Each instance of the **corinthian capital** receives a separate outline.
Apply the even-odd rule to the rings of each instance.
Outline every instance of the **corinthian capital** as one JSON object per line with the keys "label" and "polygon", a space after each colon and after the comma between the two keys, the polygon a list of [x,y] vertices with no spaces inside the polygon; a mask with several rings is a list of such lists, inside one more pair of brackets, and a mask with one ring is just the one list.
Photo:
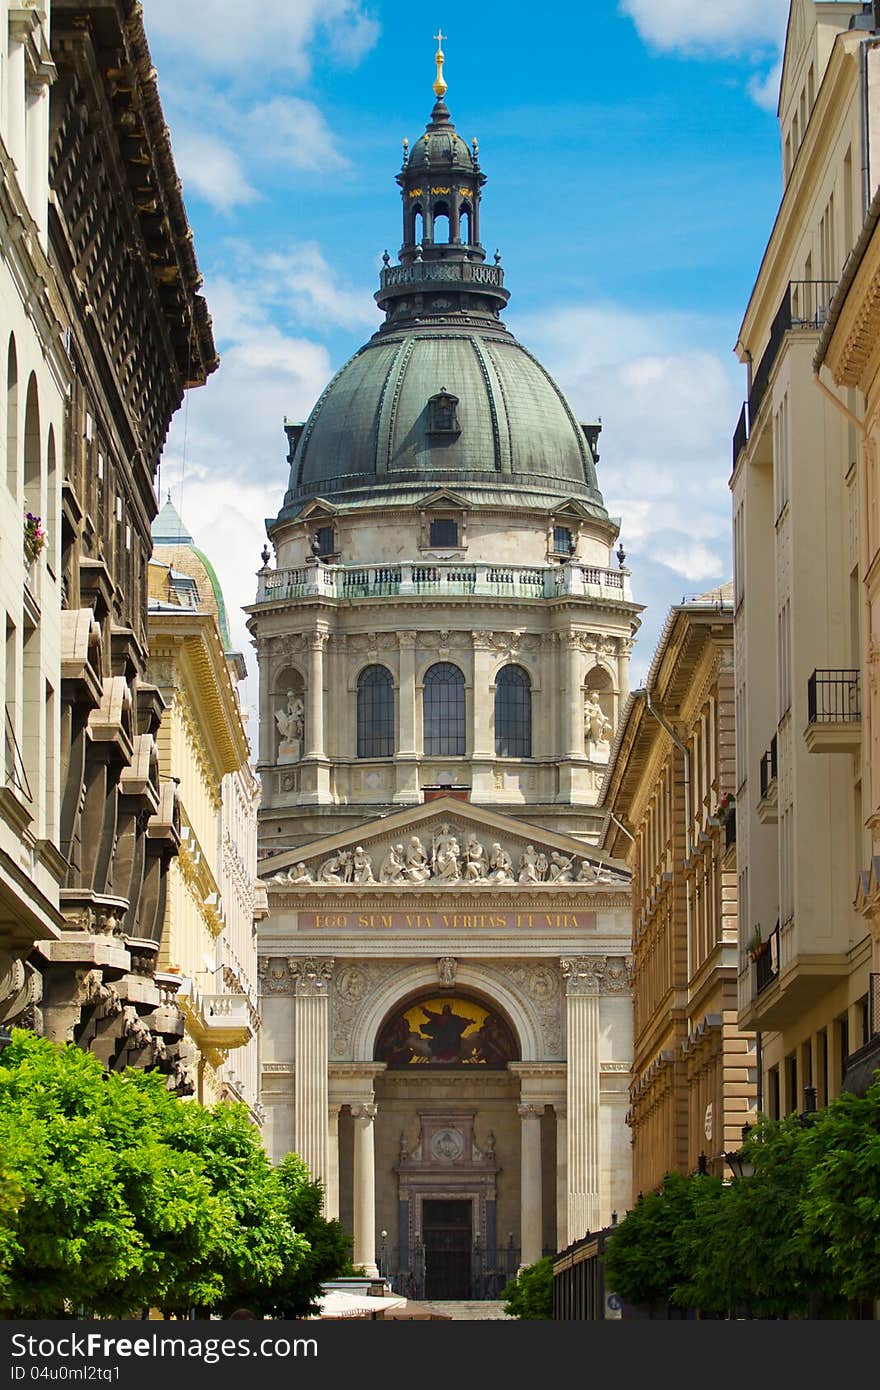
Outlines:
{"label": "corinthian capital", "polygon": [[566,994],[571,995],[594,995],[599,993],[600,984],[604,979],[607,969],[607,961],[605,957],[580,956],[560,959],[560,967],[566,983]]}
{"label": "corinthian capital", "polygon": [[328,986],[333,976],[335,963],[332,958],[313,958],[303,959],[289,958],[287,964],[294,983],[294,994],[299,995],[319,995],[328,993]]}
{"label": "corinthian capital", "polygon": [[361,1119],[371,1124],[376,1118],[378,1111],[378,1107],[376,1103],[372,1102],[363,1102],[350,1105],[350,1111],[352,1116],[355,1120]]}

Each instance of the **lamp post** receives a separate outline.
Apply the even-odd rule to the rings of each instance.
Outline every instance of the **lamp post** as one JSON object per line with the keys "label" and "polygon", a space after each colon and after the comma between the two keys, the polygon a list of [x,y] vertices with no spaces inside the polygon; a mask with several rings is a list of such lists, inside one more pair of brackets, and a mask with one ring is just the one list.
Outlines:
{"label": "lamp post", "polygon": [[[732,1174],[735,1179],[747,1178],[754,1175],[754,1166],[750,1159],[745,1155],[743,1148],[737,1150],[725,1152],[724,1159]],[[751,1129],[751,1124],[745,1124],[742,1129],[742,1143],[745,1144]]]}
{"label": "lamp post", "polygon": [[387,1230],[384,1229],[380,1231],[380,1238],[381,1242],[380,1249],[379,1273],[383,1279],[387,1279],[388,1274],[387,1267]]}
{"label": "lamp post", "polygon": [[12,1043],[11,1031],[4,1025],[0,1025],[0,1052],[1,1052]]}

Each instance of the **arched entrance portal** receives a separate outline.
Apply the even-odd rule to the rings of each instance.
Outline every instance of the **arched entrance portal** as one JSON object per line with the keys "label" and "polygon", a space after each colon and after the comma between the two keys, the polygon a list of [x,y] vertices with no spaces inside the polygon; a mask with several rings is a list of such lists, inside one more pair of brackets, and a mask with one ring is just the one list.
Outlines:
{"label": "arched entrance portal", "polygon": [[[410,994],[388,1011],[377,1032],[373,1059],[384,1068],[375,1078],[376,1217],[378,1265],[397,1289],[415,1298],[458,1299],[498,1297],[507,1281],[514,1276],[521,1260],[521,1213],[527,1197],[522,1188],[521,1048],[516,1030],[506,1013],[478,990],[433,985]],[[545,1173],[554,1172],[556,1146],[555,1113],[549,1109],[535,1120]],[[530,1198],[542,1209],[546,1204],[546,1245],[554,1249],[554,1186],[538,1179]],[[340,1137],[344,1153],[346,1122],[341,1116]],[[340,1191],[342,1214],[345,1220],[345,1192]]]}

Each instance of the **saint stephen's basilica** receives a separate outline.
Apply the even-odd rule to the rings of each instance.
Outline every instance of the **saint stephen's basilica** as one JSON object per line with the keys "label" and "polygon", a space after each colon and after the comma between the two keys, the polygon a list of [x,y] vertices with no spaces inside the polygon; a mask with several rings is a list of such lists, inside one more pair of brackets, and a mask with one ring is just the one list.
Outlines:
{"label": "saint stephen's basilica", "polygon": [[469,148],[451,121],[439,48],[435,102],[425,133],[405,151],[399,173],[404,233],[397,264],[385,254],[376,301],[385,322],[329,383],[304,424],[288,424],[290,483],[274,520],[249,619],[260,667],[261,872],[269,887],[270,915],[260,928],[262,1091],[268,1147],[275,1160],[295,1148],[325,1185],[327,1215],[338,1215],[354,1237],[353,1262],[397,1277],[395,1286],[417,1297],[495,1297],[509,1273],[603,1225],[631,1204],[630,1141],[626,1121],[632,1052],[629,876],[599,850],[605,817],[595,806],[628,685],[629,656],[639,611],[596,477],[598,425],[579,422],[556,383],[502,322],[509,295],[498,255],[487,265],[481,238],[483,173],[476,141]]}

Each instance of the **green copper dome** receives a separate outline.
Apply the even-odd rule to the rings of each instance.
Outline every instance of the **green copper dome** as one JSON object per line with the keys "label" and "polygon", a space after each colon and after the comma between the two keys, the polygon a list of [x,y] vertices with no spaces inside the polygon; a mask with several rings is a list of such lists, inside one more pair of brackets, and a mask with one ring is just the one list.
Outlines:
{"label": "green copper dome", "polygon": [[440,91],[426,130],[410,154],[407,145],[397,179],[402,196],[403,240],[396,265],[386,253],[376,300],[387,321],[329,383],[304,426],[286,426],[292,447],[290,481],[278,521],[295,516],[307,501],[320,496],[342,508],[379,499],[405,506],[436,487],[452,490],[479,505],[490,505],[495,498],[507,505],[552,510],[563,498],[576,497],[597,519],[608,520],[597,482],[593,449],[598,428],[581,426],[558,386],[543,367],[508,331],[500,317],[508,299],[499,255],[487,266],[479,232],[483,173],[476,144],[470,151],[455,131]]}
{"label": "green copper dome", "polygon": [[[575,496],[604,514],[589,444],[565,397],[542,366],[508,333],[424,329],[376,336],[347,363],[328,386],[304,427],[294,454],[285,511],[296,511],[301,502],[319,495],[338,504],[387,490],[391,502],[396,492],[445,486],[465,495],[475,487],[484,495],[487,489],[522,490],[526,506],[545,498],[548,508],[561,497]],[[443,395],[455,399],[452,419],[437,421],[435,399]]]}

